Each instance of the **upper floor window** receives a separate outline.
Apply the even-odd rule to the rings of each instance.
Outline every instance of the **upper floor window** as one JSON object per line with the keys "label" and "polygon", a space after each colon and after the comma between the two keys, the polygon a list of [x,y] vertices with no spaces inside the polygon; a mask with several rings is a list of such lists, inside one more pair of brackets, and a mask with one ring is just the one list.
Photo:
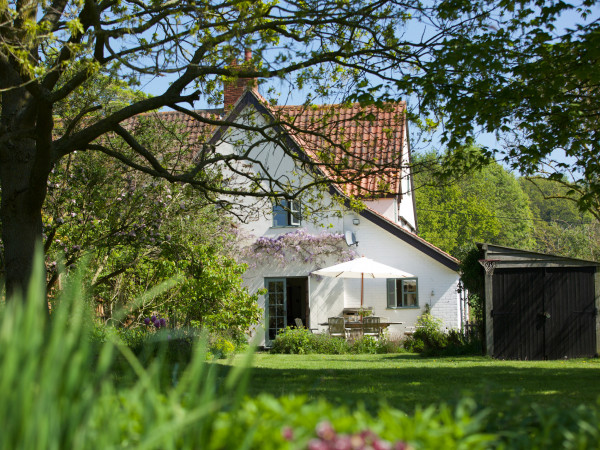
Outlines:
{"label": "upper floor window", "polygon": [[300,202],[296,200],[278,199],[273,204],[273,227],[301,226],[301,211]]}
{"label": "upper floor window", "polygon": [[418,296],[418,284],[416,278],[403,278],[401,279],[387,279],[387,304],[388,308],[419,307]]}

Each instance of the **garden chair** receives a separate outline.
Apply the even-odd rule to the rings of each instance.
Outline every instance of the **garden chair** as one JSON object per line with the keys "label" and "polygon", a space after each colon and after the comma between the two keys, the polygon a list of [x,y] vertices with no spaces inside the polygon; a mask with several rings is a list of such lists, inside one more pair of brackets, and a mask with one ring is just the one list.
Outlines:
{"label": "garden chair", "polygon": [[295,321],[296,328],[301,329],[301,328],[305,328],[309,330],[312,334],[313,333],[319,329],[316,329],[305,327],[302,321],[302,319],[298,318],[296,318]]}
{"label": "garden chair", "polygon": [[329,331],[329,335],[336,337],[341,337],[345,339],[347,337],[346,333],[345,322],[343,317],[331,317],[328,319]]}
{"label": "garden chair", "polygon": [[380,328],[381,318],[379,317],[368,316],[363,318],[363,336],[371,336],[379,338],[381,334],[381,326]]}

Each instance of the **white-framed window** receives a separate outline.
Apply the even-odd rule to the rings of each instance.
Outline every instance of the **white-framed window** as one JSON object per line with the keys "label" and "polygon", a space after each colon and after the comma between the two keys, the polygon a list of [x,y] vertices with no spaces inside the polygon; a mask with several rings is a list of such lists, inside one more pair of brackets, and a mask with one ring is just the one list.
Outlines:
{"label": "white-framed window", "polygon": [[418,294],[418,282],[417,278],[402,278],[400,279],[387,279],[387,304],[388,308],[414,308],[419,307]]}
{"label": "white-framed window", "polygon": [[301,226],[301,203],[297,200],[277,199],[273,204],[273,227],[280,227]]}

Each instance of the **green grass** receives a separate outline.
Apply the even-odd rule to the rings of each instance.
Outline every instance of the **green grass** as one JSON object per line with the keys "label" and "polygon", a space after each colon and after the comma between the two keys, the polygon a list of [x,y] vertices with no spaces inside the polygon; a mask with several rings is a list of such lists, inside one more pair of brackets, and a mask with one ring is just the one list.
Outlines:
{"label": "green grass", "polygon": [[[380,355],[281,355],[258,353],[254,356],[248,394],[254,396],[265,392],[277,396],[300,394],[313,398],[325,398],[335,404],[355,405],[362,403],[370,409],[376,409],[380,401],[410,413],[417,405],[424,406],[444,402],[452,405],[465,396],[473,397],[478,403],[488,406],[505,405],[510,400],[549,406],[558,404],[566,408],[582,404],[589,405],[596,404],[600,394],[600,359],[545,361],[500,361],[481,357],[424,358],[412,354]],[[240,357],[222,363],[225,367],[239,364]]]}

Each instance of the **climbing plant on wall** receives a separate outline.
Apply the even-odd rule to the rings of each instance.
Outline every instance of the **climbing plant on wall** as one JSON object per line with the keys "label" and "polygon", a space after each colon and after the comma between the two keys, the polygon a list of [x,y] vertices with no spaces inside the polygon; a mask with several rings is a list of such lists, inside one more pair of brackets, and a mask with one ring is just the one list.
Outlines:
{"label": "climbing plant on wall", "polygon": [[335,256],[341,261],[348,261],[357,256],[356,252],[347,245],[343,234],[325,232],[315,235],[310,234],[304,229],[300,229],[273,237],[263,236],[259,237],[254,243],[247,247],[244,253],[244,258],[248,263],[250,267],[255,267],[259,264],[268,261],[276,261],[282,263],[298,262],[317,265],[323,264],[328,257]]}

